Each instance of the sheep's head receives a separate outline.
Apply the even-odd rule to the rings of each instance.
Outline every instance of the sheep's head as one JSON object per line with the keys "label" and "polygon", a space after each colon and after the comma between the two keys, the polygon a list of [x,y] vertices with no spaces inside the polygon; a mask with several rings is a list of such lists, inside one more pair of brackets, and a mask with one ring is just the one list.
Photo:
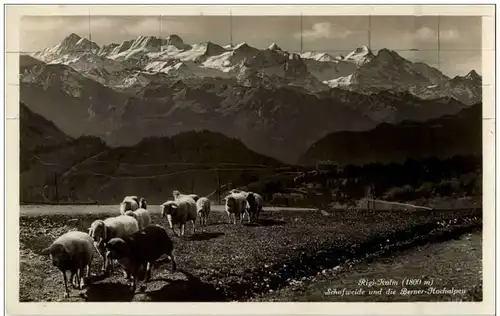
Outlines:
{"label": "sheep's head", "polygon": [[129,248],[127,244],[124,239],[120,238],[112,238],[105,246],[106,255],[110,257],[108,258],[115,259],[119,259],[130,256],[129,255]]}
{"label": "sheep's head", "polygon": [[124,214],[127,209],[130,209],[130,207],[126,207],[130,205],[130,202],[123,202],[121,203],[120,204],[120,214]]}
{"label": "sheep's head", "polygon": [[172,194],[173,194],[174,199],[176,199],[181,195],[180,191],[176,190],[173,190]]}
{"label": "sheep's head", "polygon": [[162,217],[166,217],[167,215],[171,215],[173,210],[178,208],[178,203],[174,201],[167,201],[161,205],[162,211]]}
{"label": "sheep's head", "polygon": [[136,219],[137,219],[137,217],[135,213],[133,211],[129,210],[130,211],[126,211],[124,215],[130,216]]}
{"label": "sheep's head", "polygon": [[88,233],[93,239],[95,243],[99,244],[107,239],[107,230],[105,224],[102,220],[97,220],[92,223]]}
{"label": "sheep's head", "polygon": [[53,265],[58,268],[63,270],[68,266],[71,259],[70,255],[66,250],[63,245],[59,244],[52,244],[51,246],[46,248],[42,250],[41,254],[44,255],[49,255],[51,259]]}

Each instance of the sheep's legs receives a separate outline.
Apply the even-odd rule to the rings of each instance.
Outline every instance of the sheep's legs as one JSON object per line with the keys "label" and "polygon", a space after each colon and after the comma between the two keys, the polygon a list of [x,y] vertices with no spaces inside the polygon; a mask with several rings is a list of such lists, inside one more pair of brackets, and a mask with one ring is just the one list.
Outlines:
{"label": "sheep's legs", "polygon": [[180,235],[183,236],[184,236],[185,228],[185,223],[183,224],[181,224],[181,230]]}
{"label": "sheep's legs", "polygon": [[169,259],[171,260],[171,273],[175,273],[175,272],[177,268],[177,264],[175,258],[173,254],[173,251],[171,251],[170,254],[168,254]]}
{"label": "sheep's legs", "polygon": [[[72,288],[77,288],[78,269],[75,271],[70,271],[70,281],[69,279],[70,286],[74,287]],[[75,277],[76,275],[76,279]]]}
{"label": "sheep's legs", "polygon": [[154,264],[150,262],[148,262],[146,268],[146,274],[145,281],[146,283],[150,281],[152,273],[152,271]]}
{"label": "sheep's legs", "polygon": [[104,252],[102,255],[103,264],[101,270],[102,273],[105,273],[106,271],[106,255]]}
{"label": "sheep's legs", "polygon": [[197,234],[196,233],[195,221],[193,219],[192,223],[193,231],[193,235]]}
{"label": "sheep's legs", "polygon": [[231,224],[231,213],[228,211],[226,211],[228,216],[228,223]]}
{"label": "sheep's legs", "polygon": [[81,285],[83,281],[82,279],[83,277],[83,267],[82,267],[78,269],[75,276],[77,284],[77,289],[81,289]]}
{"label": "sheep's legs", "polygon": [[64,297],[67,298],[69,297],[69,292],[70,292],[68,288],[67,280],[67,276],[65,271],[61,273],[63,273],[64,284],[65,288],[65,292]]}

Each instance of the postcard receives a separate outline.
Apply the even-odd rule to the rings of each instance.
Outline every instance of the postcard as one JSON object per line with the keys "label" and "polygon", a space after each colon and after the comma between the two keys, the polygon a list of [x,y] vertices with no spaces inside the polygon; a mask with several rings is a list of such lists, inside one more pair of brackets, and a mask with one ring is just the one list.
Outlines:
{"label": "postcard", "polygon": [[7,5],[6,10],[6,156],[7,312],[12,315],[125,314],[211,314],[474,315],[494,313],[495,186],[494,181],[495,135],[495,9],[494,5],[115,5]]}

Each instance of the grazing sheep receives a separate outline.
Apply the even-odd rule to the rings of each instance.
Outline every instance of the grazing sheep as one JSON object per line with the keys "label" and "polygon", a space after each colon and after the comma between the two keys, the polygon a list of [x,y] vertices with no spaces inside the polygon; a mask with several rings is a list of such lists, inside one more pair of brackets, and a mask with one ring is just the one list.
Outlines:
{"label": "grazing sheep", "polygon": [[181,194],[178,190],[174,190],[173,193],[174,200],[176,200],[183,197],[188,197],[192,198],[195,202],[199,199],[199,196],[196,194]]}
{"label": "grazing sheep", "polygon": [[191,198],[180,198],[175,201],[167,201],[161,205],[162,213],[162,217],[166,217],[169,223],[169,225],[175,235],[179,236],[174,230],[174,226],[178,224],[180,227],[180,236],[183,236],[185,230],[185,226],[187,222],[192,222],[193,228],[193,234],[195,234],[195,223],[197,216],[197,209],[196,202]]}
{"label": "grazing sheep", "polygon": [[[70,231],[60,236],[48,247],[42,250],[41,255],[50,255],[53,265],[55,266],[62,272],[64,281],[65,291],[64,298],[69,297],[69,291],[67,283],[67,278],[66,271],[70,270],[70,283],[80,289],[84,287],[85,283],[84,278],[84,269],[86,269],[86,278],[89,279],[90,275],[90,268],[94,255],[95,248],[92,237],[82,231]],[[74,284],[73,280],[76,275],[76,281]]]}
{"label": "grazing sheep", "polygon": [[197,212],[200,218],[200,224],[202,225],[206,225],[207,223],[209,214],[211,210],[211,203],[209,199],[205,197],[202,197],[196,201],[197,208]]}
{"label": "grazing sheep", "polygon": [[130,216],[136,219],[138,223],[139,229],[139,230],[143,229],[151,224],[151,217],[149,213],[146,209],[140,208],[134,211],[130,211],[125,212],[125,215]]}
{"label": "grazing sheep", "polygon": [[168,256],[171,261],[171,272],[174,273],[177,266],[173,252],[174,245],[164,228],[157,225],[150,225],[142,230],[123,238],[112,238],[106,245],[106,252],[111,259],[116,259],[132,279],[131,287],[133,292],[135,292],[137,279],[144,265],[146,265],[146,271],[145,282],[147,283],[151,277],[151,271],[156,261],[164,254]]}
{"label": "grazing sheep", "polygon": [[[233,193],[229,195],[224,198],[225,202],[225,209],[228,215],[229,223],[231,223],[231,214],[233,217],[233,224],[236,224],[236,216],[237,214],[241,224],[243,221],[243,216],[246,211],[247,213],[246,207],[247,209],[247,204],[246,195],[241,192],[237,193]],[[250,221],[250,218],[247,219]]]}
{"label": "grazing sheep", "polygon": [[119,216],[107,218],[104,220],[97,220],[92,223],[88,233],[93,240],[96,247],[103,258],[103,263],[102,272],[108,272],[109,264],[109,260],[104,251],[105,244],[111,239],[117,237],[124,237],[133,234],[139,230],[139,226],[138,222],[134,217],[125,215],[119,215]]}

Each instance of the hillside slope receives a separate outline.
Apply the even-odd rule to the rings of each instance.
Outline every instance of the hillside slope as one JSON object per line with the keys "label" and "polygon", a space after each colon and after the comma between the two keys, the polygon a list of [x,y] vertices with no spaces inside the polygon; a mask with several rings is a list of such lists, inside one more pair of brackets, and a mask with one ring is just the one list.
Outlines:
{"label": "hillside slope", "polygon": [[[23,167],[20,177],[21,185],[21,202],[44,202],[44,195],[50,200],[89,202],[94,201],[115,204],[125,195],[138,194],[145,196],[153,203],[163,202],[170,198],[173,189],[194,190],[200,194],[207,194],[215,190],[219,184],[222,186],[230,182],[236,185],[244,184],[249,177],[255,179],[275,173],[284,164],[272,158],[255,153],[236,139],[229,138],[221,134],[206,131],[181,133],[170,137],[157,137],[145,139],[136,145],[127,147],[109,148],[100,138],[85,136],[73,139],[60,132],[53,124],[42,117],[24,109],[22,116],[22,142],[25,149],[21,151],[21,159]],[[44,133],[52,142],[45,142]]]}
{"label": "hillside slope", "polygon": [[329,160],[342,164],[360,164],[374,162],[401,162],[409,158],[417,159],[434,156],[441,158],[452,156],[456,154],[469,155],[482,155],[482,127],[481,122],[482,104],[480,103],[462,110],[455,115],[449,115],[423,122],[416,122],[406,121],[395,125],[384,123],[369,131],[357,132],[341,132],[331,134],[317,142],[301,157],[300,162],[304,164],[314,164],[318,161]]}

